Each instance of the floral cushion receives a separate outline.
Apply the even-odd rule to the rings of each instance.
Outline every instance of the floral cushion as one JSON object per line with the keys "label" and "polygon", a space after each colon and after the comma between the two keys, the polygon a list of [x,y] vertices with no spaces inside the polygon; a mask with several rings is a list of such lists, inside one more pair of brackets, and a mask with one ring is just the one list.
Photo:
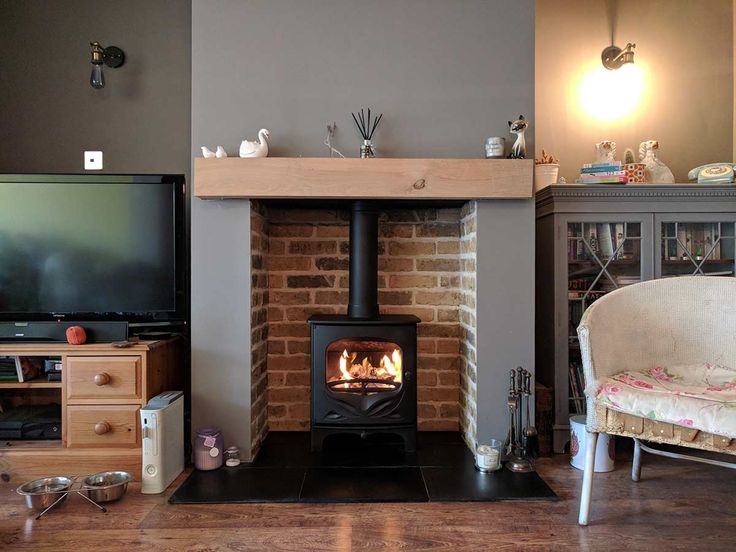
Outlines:
{"label": "floral cushion", "polygon": [[657,366],[641,372],[629,371],[619,373],[598,384],[596,388],[588,391],[594,393],[596,402],[621,412],[697,429],[718,435],[736,438],[736,370],[722,365],[705,363],[698,365],[663,367]]}

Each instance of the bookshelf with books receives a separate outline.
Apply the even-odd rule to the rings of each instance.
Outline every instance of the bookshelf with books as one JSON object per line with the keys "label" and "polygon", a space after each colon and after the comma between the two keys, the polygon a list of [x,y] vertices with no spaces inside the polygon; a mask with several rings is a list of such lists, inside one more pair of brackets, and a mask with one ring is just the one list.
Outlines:
{"label": "bookshelf with books", "polygon": [[577,333],[577,327],[586,308],[610,291],[642,280],[642,222],[627,220],[599,222],[567,222],[567,260],[568,340],[568,410],[570,414],[585,414],[585,382]]}
{"label": "bookshelf with books", "polygon": [[735,267],[735,235],[733,222],[720,219],[717,215],[711,220],[693,222],[691,214],[660,216],[654,224],[661,228],[661,237],[656,274],[661,277],[688,275],[734,276]]}
{"label": "bookshelf with books", "polygon": [[62,361],[60,356],[50,356],[46,357],[15,355],[0,356],[0,387],[8,388],[13,387],[17,388],[38,387],[46,383],[53,383],[59,385],[43,386],[48,388],[61,387]]}
{"label": "bookshelf with books", "polygon": [[585,413],[585,384],[577,328],[587,307],[613,290],[650,279],[691,274],[735,276],[734,251],[736,223],[736,186],[670,185],[575,184],[551,186],[537,193],[537,308],[536,371],[539,382],[554,389],[555,411],[553,443],[556,452],[563,452],[569,441],[569,416]]}

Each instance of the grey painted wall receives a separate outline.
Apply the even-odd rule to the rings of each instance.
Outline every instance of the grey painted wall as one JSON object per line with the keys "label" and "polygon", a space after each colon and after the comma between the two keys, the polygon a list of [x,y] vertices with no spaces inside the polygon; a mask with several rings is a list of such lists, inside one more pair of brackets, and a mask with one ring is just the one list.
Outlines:
{"label": "grey painted wall", "polygon": [[507,437],[509,416],[507,402],[509,383],[508,371],[520,365],[534,374],[535,362],[534,350],[535,282],[534,252],[535,248],[534,200],[508,200],[504,201],[479,201],[477,216],[477,348],[477,437],[480,443],[492,438],[502,440]]}
{"label": "grey painted wall", "polygon": [[237,445],[244,453],[244,459],[249,460],[247,453],[250,448],[250,369],[251,315],[250,281],[251,275],[250,234],[250,204],[249,200],[205,201],[195,200],[193,215],[196,230],[192,236],[192,249],[198,253],[192,264],[191,336],[192,340],[192,429],[215,426],[223,429],[228,445]]}
{"label": "grey painted wall", "polygon": [[[374,140],[380,155],[391,157],[482,157],[484,139],[491,135],[508,136],[507,121],[519,115],[534,116],[534,0],[236,0],[199,0],[193,4],[193,146],[222,144],[232,156],[245,136],[253,139],[262,126],[271,130],[271,156],[323,156],[328,153],[323,143],[327,123],[337,122],[336,147],[347,156],[357,156],[360,142],[349,112],[368,106],[385,114]],[[533,153],[533,124],[527,142]]]}
{"label": "grey painted wall", "polygon": [[[284,0],[199,0],[192,5],[192,154],[200,156],[199,147],[222,145],[234,156],[243,137],[253,138],[262,126],[271,130],[271,156],[326,156],[323,142],[327,123],[338,122],[335,146],[349,156],[357,156],[360,141],[348,113],[365,105],[386,113],[374,140],[381,155],[392,157],[481,157],[485,136],[507,135],[507,120],[522,114],[534,121],[534,2],[530,0]],[[195,426],[214,422],[244,451],[248,450],[250,359],[248,352],[250,285],[242,263],[250,259],[246,223],[251,215],[246,202],[205,202],[194,198],[192,205],[193,413]],[[505,437],[506,425],[507,370],[518,363],[533,368],[533,205],[531,201],[481,204],[479,215],[479,320],[487,329],[479,328],[479,392],[488,393],[479,403],[479,437]],[[233,268],[229,277],[215,273],[213,266]],[[519,242],[498,239],[499,234],[519,236]],[[533,125],[528,137],[529,150],[533,151]],[[527,246],[523,255],[516,243]],[[498,206],[511,210],[494,213]]]}
{"label": "grey painted wall", "polygon": [[[42,0],[0,0],[0,172],[83,172],[83,150],[103,149],[106,173],[132,173],[147,172],[188,173],[190,162],[191,3],[186,0],[133,0],[119,1],[83,0],[46,1]],[[88,83],[91,69],[89,41],[122,47],[127,57],[126,64],[117,70],[105,69],[106,89],[94,91]]]}

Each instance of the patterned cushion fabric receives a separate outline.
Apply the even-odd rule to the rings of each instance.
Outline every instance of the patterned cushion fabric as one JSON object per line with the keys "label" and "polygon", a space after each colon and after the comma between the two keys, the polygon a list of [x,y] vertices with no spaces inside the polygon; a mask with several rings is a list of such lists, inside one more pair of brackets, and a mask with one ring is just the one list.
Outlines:
{"label": "patterned cushion fabric", "polygon": [[644,371],[627,371],[616,374],[599,383],[596,389],[592,390],[597,402],[617,411],[693,428],[719,435],[736,438],[736,371],[732,368],[708,362],[696,365],[663,367],[657,366]]}

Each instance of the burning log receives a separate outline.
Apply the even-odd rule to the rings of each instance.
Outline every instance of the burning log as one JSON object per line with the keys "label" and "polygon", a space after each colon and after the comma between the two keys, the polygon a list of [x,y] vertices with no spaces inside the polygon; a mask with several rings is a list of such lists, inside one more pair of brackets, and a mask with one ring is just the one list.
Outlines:
{"label": "burning log", "polygon": [[328,383],[336,383],[333,387],[363,389],[361,388],[381,389],[379,388],[394,389],[401,381],[401,352],[396,348],[392,353],[390,358],[388,354],[383,354],[378,366],[374,366],[368,353],[357,363],[358,353],[350,353],[345,349],[339,359],[339,375],[330,376]]}

